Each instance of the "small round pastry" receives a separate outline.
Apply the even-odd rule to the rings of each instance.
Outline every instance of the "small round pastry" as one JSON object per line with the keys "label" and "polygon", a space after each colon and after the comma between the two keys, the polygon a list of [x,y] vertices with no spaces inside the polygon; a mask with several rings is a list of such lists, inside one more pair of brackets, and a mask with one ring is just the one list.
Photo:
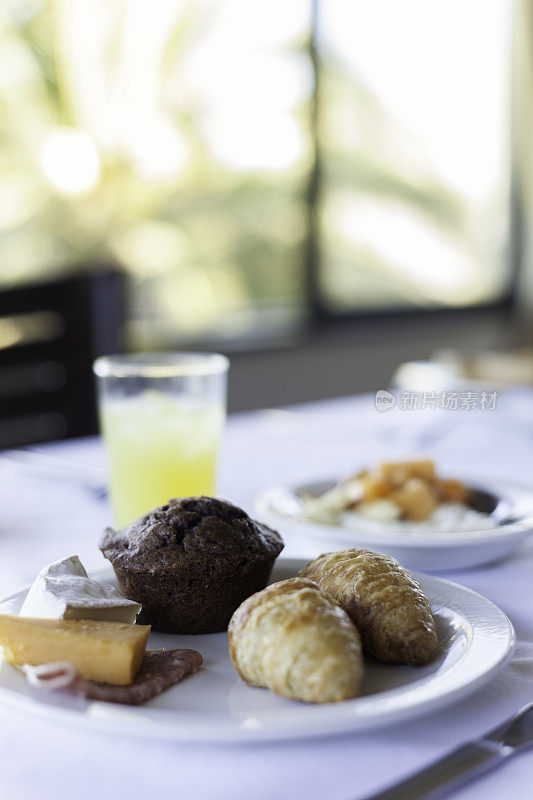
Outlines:
{"label": "small round pastry", "polygon": [[112,563],[122,595],[143,605],[137,622],[152,625],[153,630],[170,633],[191,634],[219,632],[225,630],[234,611],[248,596],[266,587],[275,560],[283,548],[283,541],[277,532],[253,520],[241,509],[227,502],[209,497],[171,499],[166,505],[154,509],[122,530],[106,529],[100,544],[101,553]]}

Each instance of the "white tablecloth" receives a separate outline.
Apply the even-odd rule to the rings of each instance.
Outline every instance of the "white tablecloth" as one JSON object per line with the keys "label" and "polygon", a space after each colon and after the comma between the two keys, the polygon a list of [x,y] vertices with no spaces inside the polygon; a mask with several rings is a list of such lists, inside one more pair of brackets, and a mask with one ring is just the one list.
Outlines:
{"label": "white tablecloth", "polygon": [[[533,697],[533,541],[506,562],[446,575],[489,597],[509,615],[517,631],[516,655],[494,681],[468,699],[418,720],[370,733],[299,742],[246,746],[207,746],[170,744],[105,737],[0,707],[0,797],[12,800],[41,800],[170,797],[240,800],[296,800],[357,800],[443,755],[448,749],[491,728]],[[471,470],[533,483],[533,394],[523,391],[501,398],[495,411],[392,411],[380,414],[374,409],[373,398],[353,398],[286,410],[262,412],[233,417],[228,425],[220,473],[221,494],[251,511],[256,491],[273,482],[322,478],[353,470],[379,457],[399,456],[422,448],[435,454],[443,472]],[[97,547],[100,532],[110,517],[106,503],[84,489],[28,476],[15,468],[0,469],[0,596],[30,582],[44,563],[77,552],[88,569],[105,565]],[[533,781],[533,754],[525,753],[455,794],[458,799],[529,798]],[[103,465],[101,442],[93,438],[39,448],[84,464]],[[316,556],[316,546],[300,541],[289,541],[284,554]]]}

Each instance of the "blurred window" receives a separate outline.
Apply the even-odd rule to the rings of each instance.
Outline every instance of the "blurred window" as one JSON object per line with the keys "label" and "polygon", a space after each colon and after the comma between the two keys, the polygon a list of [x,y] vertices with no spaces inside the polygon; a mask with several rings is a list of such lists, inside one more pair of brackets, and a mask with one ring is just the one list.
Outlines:
{"label": "blurred window", "polygon": [[510,269],[508,252],[510,155],[508,143],[510,78],[510,3],[503,0],[326,0],[318,5],[317,47],[320,60],[319,125],[318,141],[322,156],[320,219],[321,263],[319,283],[323,301],[330,311],[420,307],[460,307],[491,302],[501,297],[509,287]]}
{"label": "blurred window", "polygon": [[[153,0],[3,0],[0,10],[0,287],[77,269],[79,264],[118,261],[130,276],[126,341],[133,348],[165,347],[201,339],[244,340],[294,331],[318,305],[332,313],[437,306],[459,307],[496,301],[506,295],[511,269],[505,255],[509,229],[507,119],[509,25],[505,0],[372,0],[326,0],[313,7],[309,0]],[[318,214],[310,213],[310,200],[316,203]]]}

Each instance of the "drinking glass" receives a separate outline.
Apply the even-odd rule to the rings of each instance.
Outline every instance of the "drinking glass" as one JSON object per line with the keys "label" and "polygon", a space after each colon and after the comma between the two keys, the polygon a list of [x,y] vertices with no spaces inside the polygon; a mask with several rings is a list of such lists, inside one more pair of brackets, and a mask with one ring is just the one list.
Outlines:
{"label": "drinking glass", "polygon": [[228,359],[219,353],[159,353],[105,356],[95,360],[93,368],[97,378],[100,426],[104,437],[109,461],[110,498],[116,525],[122,527],[154,507],[165,504],[170,498],[214,494],[218,454],[226,413],[226,392]]}

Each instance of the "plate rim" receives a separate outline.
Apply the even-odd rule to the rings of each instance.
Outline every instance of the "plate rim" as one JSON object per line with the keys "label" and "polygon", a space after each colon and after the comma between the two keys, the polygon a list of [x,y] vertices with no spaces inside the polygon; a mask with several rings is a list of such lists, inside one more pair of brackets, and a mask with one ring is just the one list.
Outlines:
{"label": "plate rim", "polygon": [[[469,621],[468,613],[454,602],[454,598],[472,598],[490,612],[486,626],[491,627],[492,635],[475,624],[471,643],[461,658],[461,674],[478,653],[479,647],[496,642],[498,646],[488,667],[484,661],[479,662],[474,675],[420,702],[412,701],[405,706],[361,718],[357,716],[357,705],[363,698],[357,698],[340,703],[311,706],[310,713],[305,721],[299,716],[289,724],[278,718],[261,727],[247,727],[233,719],[214,725],[212,721],[197,721],[192,726],[190,717],[183,718],[181,725],[169,720],[171,712],[163,710],[162,719],[157,721],[143,717],[142,707],[120,707],[107,703],[90,703],[84,710],[50,705],[41,702],[34,696],[21,694],[15,690],[0,685],[0,701],[13,708],[58,722],[64,722],[86,730],[194,744],[241,745],[275,741],[294,740],[346,734],[357,734],[389,724],[393,725],[416,717],[452,703],[472,693],[491,680],[503,667],[514,651],[515,633],[509,618],[497,605],[479,593],[453,581],[424,573],[413,572],[414,577],[426,584],[435,585],[450,595],[448,606]],[[306,563],[306,559],[279,558],[276,563],[283,569],[296,572]],[[90,575],[97,579],[110,579],[113,574],[111,567],[90,571]],[[1,604],[16,599],[30,587],[26,586],[0,599]],[[383,691],[391,698],[396,691],[400,697],[399,688]],[[493,637],[495,623],[502,637]],[[431,683],[432,676],[428,676],[427,683]]]}

